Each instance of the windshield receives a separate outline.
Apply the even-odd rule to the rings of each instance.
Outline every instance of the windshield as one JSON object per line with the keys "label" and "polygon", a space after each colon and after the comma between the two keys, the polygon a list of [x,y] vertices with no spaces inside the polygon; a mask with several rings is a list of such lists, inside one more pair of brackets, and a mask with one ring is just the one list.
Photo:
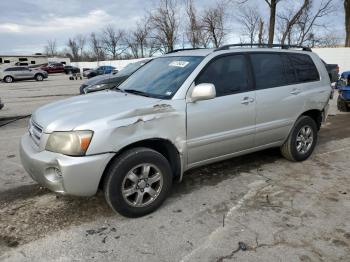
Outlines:
{"label": "windshield", "polygon": [[172,56],[170,57],[163,57],[155,59],[146,64],[129,77],[127,81],[122,84],[119,88],[127,92],[131,92],[135,94],[144,95],[157,98],[170,99],[177,91],[186,79],[203,59],[203,57],[191,56]]}

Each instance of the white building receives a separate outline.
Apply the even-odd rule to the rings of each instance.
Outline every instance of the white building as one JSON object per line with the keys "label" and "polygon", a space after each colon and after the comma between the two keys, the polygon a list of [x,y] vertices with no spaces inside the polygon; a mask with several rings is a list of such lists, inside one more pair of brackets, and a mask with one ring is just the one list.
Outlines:
{"label": "white building", "polygon": [[0,54],[0,66],[5,65],[13,65],[28,66],[32,66],[46,64],[52,62],[56,62],[64,64],[70,64],[70,59],[68,58],[52,57],[49,58],[48,56],[40,54],[28,55],[4,55]]}

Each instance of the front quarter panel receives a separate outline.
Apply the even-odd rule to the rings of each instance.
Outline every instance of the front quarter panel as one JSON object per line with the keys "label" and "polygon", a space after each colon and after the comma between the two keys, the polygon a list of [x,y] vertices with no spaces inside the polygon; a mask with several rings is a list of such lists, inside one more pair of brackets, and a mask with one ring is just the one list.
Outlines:
{"label": "front quarter panel", "polygon": [[86,155],[99,154],[109,152],[117,152],[130,144],[144,140],[158,138],[170,141],[177,149],[181,155],[185,154],[186,148],[186,107],[185,100],[162,100],[151,106],[139,108],[122,113],[117,116],[106,119],[101,119],[87,125],[82,125],[75,128],[77,130],[83,130],[90,129],[94,131],[94,135]]}

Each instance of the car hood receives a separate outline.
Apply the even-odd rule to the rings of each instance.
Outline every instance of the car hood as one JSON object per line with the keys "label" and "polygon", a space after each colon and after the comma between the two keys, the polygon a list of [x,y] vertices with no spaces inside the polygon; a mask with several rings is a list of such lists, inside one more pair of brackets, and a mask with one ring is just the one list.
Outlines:
{"label": "car hood", "polygon": [[104,91],[100,92],[71,98],[52,103],[44,106],[38,109],[33,113],[32,118],[35,122],[43,128],[43,132],[48,133],[55,131],[68,131],[76,129],[80,126],[88,124],[95,121],[119,119],[123,116],[127,116],[129,112],[138,112],[135,109],[155,106],[162,100],[158,99],[112,91]]}

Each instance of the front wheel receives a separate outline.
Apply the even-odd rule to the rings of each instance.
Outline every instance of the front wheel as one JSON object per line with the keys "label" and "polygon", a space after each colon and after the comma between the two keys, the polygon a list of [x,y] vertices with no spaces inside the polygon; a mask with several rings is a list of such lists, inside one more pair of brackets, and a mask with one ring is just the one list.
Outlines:
{"label": "front wheel", "polygon": [[12,83],[14,80],[12,76],[7,76],[4,78],[4,82],[8,83]]}
{"label": "front wheel", "polygon": [[41,74],[38,74],[35,76],[35,80],[38,81],[43,81],[44,78],[43,77]]}
{"label": "front wheel", "polygon": [[316,123],[311,117],[307,116],[301,116],[296,122],[286,142],[282,145],[281,150],[282,155],[287,159],[291,161],[303,161],[307,159],[312,153],[316,145],[317,141],[318,131]]}
{"label": "front wheel", "polygon": [[113,161],[108,168],[104,182],[104,192],[106,200],[113,210],[127,217],[140,217],[155,211],[164,201],[170,192],[172,184],[172,172],[168,161],[163,155],[151,149],[145,148],[135,148],[125,152]]}

